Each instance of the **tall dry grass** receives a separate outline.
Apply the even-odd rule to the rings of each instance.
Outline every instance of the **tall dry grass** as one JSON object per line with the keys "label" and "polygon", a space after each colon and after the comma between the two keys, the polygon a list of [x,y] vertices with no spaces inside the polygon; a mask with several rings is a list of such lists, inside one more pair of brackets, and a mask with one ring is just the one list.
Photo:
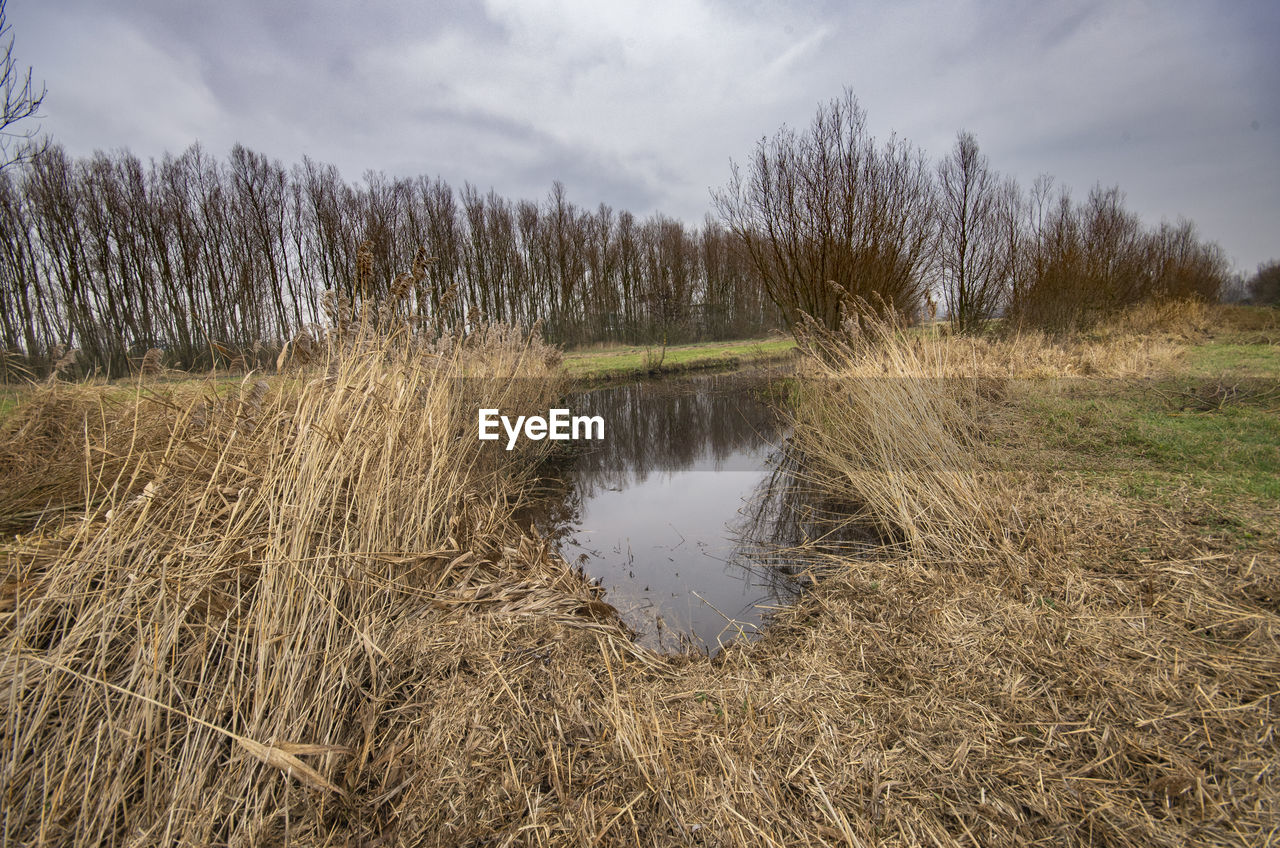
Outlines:
{"label": "tall dry grass", "polygon": [[[409,685],[386,662],[392,633],[426,606],[520,570],[532,586],[555,584],[567,570],[519,541],[510,519],[524,471],[537,459],[536,447],[510,453],[484,450],[475,435],[477,406],[490,405],[518,415],[545,409],[557,391],[546,345],[511,329],[491,326],[462,340],[447,335],[428,343],[406,333],[377,332],[366,326],[327,338],[320,367],[268,381],[249,378],[231,393],[177,406],[137,396],[115,414],[113,433],[71,422],[64,433],[23,433],[33,449],[48,440],[113,454],[113,474],[89,474],[82,514],[29,535],[6,551],[0,602],[0,671],[8,713],[0,740],[0,789],[6,799],[0,841],[15,844],[260,844],[320,832],[337,820],[376,814],[372,799],[395,788],[388,770],[384,717]],[[585,587],[571,585],[555,594],[574,613],[574,590],[588,604]]]}
{"label": "tall dry grass", "polygon": [[992,552],[1010,543],[1021,530],[1015,511],[1016,494],[1004,475],[989,473],[998,464],[988,445],[995,402],[1015,393],[1042,390],[1065,378],[1123,378],[1149,374],[1180,354],[1185,342],[1204,333],[1209,309],[1197,301],[1147,303],[1121,312],[1088,335],[1065,338],[1034,331],[979,337],[953,335],[938,329],[912,330],[893,318],[846,317],[837,333],[810,324],[800,336],[810,357],[793,410],[794,442],[807,469],[808,483],[845,505],[855,519],[877,530],[885,544],[918,557],[971,556]]}
{"label": "tall dry grass", "polygon": [[1002,493],[979,476],[980,466],[961,391],[974,389],[973,380],[954,380],[966,363],[955,362],[962,349],[955,344],[932,344],[905,335],[903,326],[891,320],[866,319],[860,322],[846,320],[839,335],[814,328],[805,337],[810,363],[792,413],[793,441],[813,486],[848,506],[855,520],[873,526],[887,545],[900,546],[911,555],[932,557],[965,553],[1003,544]]}
{"label": "tall dry grass", "polygon": [[45,520],[56,518],[69,509],[82,509],[99,481],[112,482],[122,470],[121,456],[153,441],[150,429],[156,420],[149,415],[136,420],[129,413],[130,404],[94,385],[50,382],[24,388],[19,404],[0,421],[0,477],[5,483],[0,489],[0,532],[6,535],[26,531]]}

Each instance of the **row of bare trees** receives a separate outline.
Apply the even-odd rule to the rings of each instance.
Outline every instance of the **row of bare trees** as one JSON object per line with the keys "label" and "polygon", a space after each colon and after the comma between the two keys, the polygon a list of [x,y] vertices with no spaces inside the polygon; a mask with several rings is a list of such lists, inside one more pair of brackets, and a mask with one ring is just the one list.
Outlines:
{"label": "row of bare trees", "polygon": [[[700,230],[658,214],[643,220],[603,205],[593,210],[575,206],[559,182],[542,202],[517,201],[466,185],[458,192],[438,178],[394,179],[370,173],[361,184],[349,184],[332,167],[309,160],[289,169],[239,145],[222,161],[198,147],[145,164],[127,151],[74,160],[55,144],[0,174],[0,342],[10,356],[38,369],[70,348],[81,350],[81,364],[111,374],[127,373],[149,349],[162,348],[169,367],[202,367],[229,356],[264,365],[291,334],[324,318],[326,291],[355,305],[384,298],[397,272],[409,267],[420,244],[435,258],[409,300],[418,316],[458,324],[495,320],[531,325],[540,320],[549,339],[568,343],[740,337],[780,326],[780,314],[758,287],[744,251],[716,220],[709,218]],[[373,254],[371,274],[357,275],[357,252],[364,243]]]}
{"label": "row of bare trees", "polygon": [[1219,245],[1201,240],[1190,221],[1147,228],[1125,205],[1120,189],[1096,187],[1082,204],[1042,176],[1027,194],[1015,181],[993,170],[972,134],[961,132],[949,154],[933,168],[920,151],[896,136],[880,144],[867,131],[865,114],[851,91],[822,107],[803,134],[787,128],[760,142],[743,168],[735,165],[728,186],[715,196],[722,221],[738,238],[769,295],[793,325],[804,314],[833,329],[844,312],[868,309],[914,316],[936,309],[933,293],[940,294],[947,317],[960,332],[980,331],[999,315],[1011,323],[1063,330],[1085,325],[1099,317],[1145,300],[1168,298],[1216,299],[1229,277],[1229,266]]}
{"label": "row of bare trees", "polygon": [[[761,143],[715,199],[718,214],[697,230],[659,214],[640,221],[628,212],[577,207],[558,182],[543,202],[517,201],[467,185],[458,192],[438,178],[394,179],[372,172],[359,184],[346,183],[334,167],[307,160],[289,169],[239,145],[222,161],[198,147],[145,164],[125,151],[74,160],[55,144],[36,150],[17,166],[0,171],[0,341],[7,357],[39,370],[76,347],[83,365],[111,374],[127,373],[149,349],[162,349],[170,367],[201,367],[233,356],[255,366],[270,363],[283,340],[324,318],[326,297],[353,305],[381,300],[421,245],[436,260],[413,283],[409,308],[424,321],[462,325],[491,320],[542,326],[548,338],[568,344],[740,337],[810,317],[832,328],[852,309],[915,315],[934,311],[936,293],[958,331],[979,331],[1000,315],[1011,323],[1066,330],[1146,299],[1217,296],[1228,277],[1227,261],[1218,245],[1202,241],[1188,221],[1145,228],[1116,188],[1095,188],[1082,203],[1043,177],[1027,192],[992,169],[972,135],[962,132],[948,155],[936,165],[902,138],[877,143],[850,91],[820,109],[806,132],[785,129]],[[356,273],[362,244],[368,268]]]}
{"label": "row of bare trees", "polygon": [[1028,197],[1013,192],[1010,209],[1024,214],[1017,233],[1010,238],[1008,260],[1012,269],[1004,296],[1008,314],[1021,322],[1051,329],[1068,329],[1084,326],[1104,316],[1145,301],[1173,299],[1217,300],[1230,278],[1231,266],[1218,243],[1201,240],[1192,221],[1163,222],[1156,228],[1145,228],[1138,216],[1126,207],[1120,189],[1095,187],[1084,202],[1074,202],[1066,189],[1054,190],[1051,180],[1042,177],[1034,184]]}

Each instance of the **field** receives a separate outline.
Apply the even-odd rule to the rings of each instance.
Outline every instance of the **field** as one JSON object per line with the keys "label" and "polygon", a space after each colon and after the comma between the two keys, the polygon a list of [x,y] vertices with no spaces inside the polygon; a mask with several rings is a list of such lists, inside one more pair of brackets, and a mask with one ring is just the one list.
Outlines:
{"label": "field", "polygon": [[795,348],[792,338],[775,337],[721,342],[710,342],[669,346],[664,349],[660,346],[627,346],[607,345],[570,351],[564,355],[564,369],[569,376],[586,380],[624,379],[648,376],[652,373],[731,368],[752,363],[785,357]]}
{"label": "field", "polygon": [[[517,332],[496,328],[470,342],[419,344],[395,335],[332,340],[318,361],[274,381],[249,381],[219,393],[192,381],[128,393],[66,383],[25,390],[0,427],[5,573],[0,589],[0,660],[9,708],[0,745],[1,842],[19,844],[255,844],[1020,845],[1261,845],[1280,834],[1277,717],[1280,675],[1280,326],[1274,312],[1179,305],[1138,310],[1084,336],[965,338],[880,324],[815,340],[785,398],[809,481],[880,537],[880,548],[855,560],[798,549],[816,583],[759,638],[708,657],[659,655],[635,647],[598,591],[513,520],[538,452],[502,457],[478,449],[465,409],[475,391],[512,410],[545,408],[566,381],[645,367],[644,349],[556,354]],[[667,365],[785,351],[778,341],[667,349]]]}

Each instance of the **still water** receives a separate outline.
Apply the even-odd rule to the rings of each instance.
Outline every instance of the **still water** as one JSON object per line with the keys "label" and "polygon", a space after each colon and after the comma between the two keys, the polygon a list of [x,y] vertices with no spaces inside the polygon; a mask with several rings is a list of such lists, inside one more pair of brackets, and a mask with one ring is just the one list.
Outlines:
{"label": "still water", "polygon": [[780,470],[786,436],[782,422],[763,396],[771,378],[756,372],[651,381],[601,388],[566,400],[575,415],[604,415],[605,440],[580,444],[557,463],[552,504],[540,517],[543,532],[555,539],[563,556],[606,587],[606,599],[619,610],[642,644],[661,650],[697,649],[714,652],[732,639],[757,633],[768,610],[787,603],[799,589],[797,581],[776,559],[761,531],[771,514],[770,495]]}

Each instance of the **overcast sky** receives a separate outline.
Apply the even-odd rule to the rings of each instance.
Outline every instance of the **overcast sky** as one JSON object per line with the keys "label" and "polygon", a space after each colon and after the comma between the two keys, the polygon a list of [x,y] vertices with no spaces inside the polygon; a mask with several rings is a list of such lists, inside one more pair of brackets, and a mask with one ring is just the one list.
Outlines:
{"label": "overcast sky", "polygon": [[1189,217],[1245,271],[1280,253],[1280,13],[1279,2],[1122,2],[782,3],[703,0],[495,0],[436,3],[113,0],[8,0],[17,58],[48,85],[42,128],[75,155],[124,147],[147,159],[195,143],[222,157],[236,141],[290,165],[305,156],[336,164],[351,181],[374,169],[394,175],[437,174],[458,188],[466,181],[514,198],[542,198],[558,178],[578,205],[606,204],[642,215],[657,210],[697,225],[710,208],[709,190],[727,181],[730,159],[742,159],[759,139],[786,124],[805,127],[819,104],[852,87],[877,138],[895,131],[939,158],[962,128],[974,132],[993,166],[1029,185],[1038,173],[1050,173],[1081,197],[1096,183],[1119,184],[1146,222]]}

